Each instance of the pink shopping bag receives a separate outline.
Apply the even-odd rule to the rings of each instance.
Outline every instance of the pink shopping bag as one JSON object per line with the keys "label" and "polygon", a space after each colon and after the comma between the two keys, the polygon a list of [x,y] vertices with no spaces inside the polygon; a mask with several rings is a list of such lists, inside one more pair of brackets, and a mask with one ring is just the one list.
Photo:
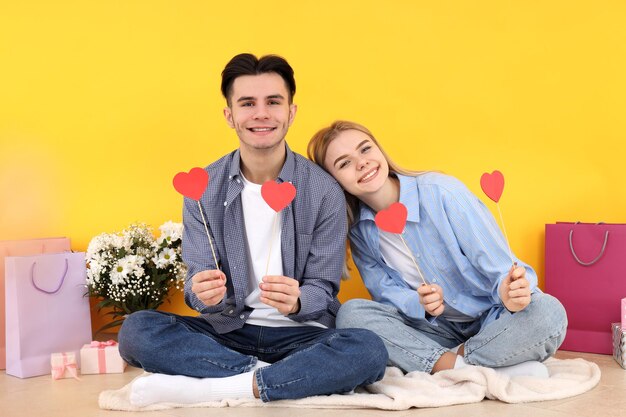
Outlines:
{"label": "pink shopping bag", "polygon": [[63,253],[21,257],[7,257],[5,261],[6,275],[6,373],[21,378],[49,374],[51,370],[50,359],[52,352],[75,352],[76,356],[83,345],[90,342],[92,338],[89,301],[85,294],[86,267],[83,253],[67,253]]}
{"label": "pink shopping bag", "polygon": [[0,369],[5,369],[6,352],[5,323],[5,281],[4,277],[5,269],[5,257],[10,256],[23,256],[40,254],[45,253],[54,253],[68,251],[70,250],[70,240],[64,236],[57,238],[36,239],[28,240],[22,240],[0,241]]}
{"label": "pink shopping bag", "polygon": [[611,323],[620,321],[620,300],[626,296],[626,272],[622,262],[626,257],[626,224],[590,224],[558,222],[546,225],[546,257],[545,286],[546,292],[558,298],[566,309],[569,323],[566,337],[560,348],[564,350],[606,354],[612,354],[612,346]]}

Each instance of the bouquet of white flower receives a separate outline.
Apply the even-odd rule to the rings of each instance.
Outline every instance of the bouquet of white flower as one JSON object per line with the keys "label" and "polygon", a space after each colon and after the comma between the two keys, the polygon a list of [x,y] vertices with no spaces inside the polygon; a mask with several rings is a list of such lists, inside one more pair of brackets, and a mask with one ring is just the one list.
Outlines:
{"label": "bouquet of white flower", "polygon": [[88,295],[102,300],[97,304],[98,311],[109,306],[113,310],[107,313],[115,320],[103,326],[99,331],[121,325],[125,316],[133,312],[145,309],[156,309],[167,299],[172,288],[182,289],[187,270],[181,256],[182,224],[169,221],[159,227],[161,233],[159,238],[155,239],[149,226],[145,224],[132,224],[126,229],[119,233],[110,234],[104,233],[93,238],[89,243],[86,255]]}

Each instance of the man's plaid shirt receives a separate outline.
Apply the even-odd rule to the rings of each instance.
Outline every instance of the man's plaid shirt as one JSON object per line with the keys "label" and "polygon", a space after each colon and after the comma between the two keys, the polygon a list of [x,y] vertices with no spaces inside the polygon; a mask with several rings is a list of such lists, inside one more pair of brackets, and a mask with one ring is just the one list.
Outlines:
{"label": "man's plaid shirt", "polygon": [[[334,327],[335,316],[340,304],[337,298],[344,261],[347,230],[346,204],[342,189],[332,177],[309,160],[293,152],[286,146],[286,159],[276,182],[291,182],[297,190],[295,199],[282,212],[282,235],[281,239],[283,274],[299,281],[301,293],[300,298],[301,307],[299,313],[287,316],[297,322],[316,321],[328,327]],[[200,200],[209,228],[220,267],[227,277],[227,294],[219,304],[209,307],[203,304],[191,290],[191,278],[200,271],[216,269],[200,211],[196,200],[185,198],[183,213],[184,230],[182,247],[184,260],[189,269],[185,285],[185,300],[190,307],[196,310],[221,334],[243,327],[252,309],[243,304],[246,298],[250,268],[247,262],[247,242],[240,194],[244,186],[240,176],[240,155],[237,149],[205,168],[209,175],[210,181],[206,191]]]}

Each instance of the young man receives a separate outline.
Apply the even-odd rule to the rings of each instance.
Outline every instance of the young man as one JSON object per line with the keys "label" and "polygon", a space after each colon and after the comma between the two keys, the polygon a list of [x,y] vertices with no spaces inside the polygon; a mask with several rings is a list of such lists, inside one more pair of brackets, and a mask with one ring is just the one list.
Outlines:
{"label": "young man", "polygon": [[[290,150],[285,141],[286,134],[295,117],[297,108],[293,101],[296,88],[292,69],[283,58],[271,55],[258,58],[250,54],[239,54],[229,62],[222,73],[222,92],[227,101],[224,116],[239,138],[239,148],[207,167],[210,183],[200,202],[207,221],[219,265],[215,264],[200,210],[195,200],[185,199],[184,216],[183,257],[189,268],[185,289],[186,303],[201,314],[195,318],[155,311],[140,311],[129,316],[120,330],[120,353],[127,362],[156,374],[135,380],[131,392],[131,403],[142,407],[155,402],[183,402],[218,401],[225,398],[260,398],[267,401],[346,392],[381,379],[387,362],[387,352],[382,342],[373,332],[356,329],[334,330],[335,315],[339,307],[337,296],[345,255],[346,218],[345,198],[337,182],[314,164]],[[268,180],[291,183],[297,189],[295,199],[278,214],[267,205],[260,194],[261,184]]]}

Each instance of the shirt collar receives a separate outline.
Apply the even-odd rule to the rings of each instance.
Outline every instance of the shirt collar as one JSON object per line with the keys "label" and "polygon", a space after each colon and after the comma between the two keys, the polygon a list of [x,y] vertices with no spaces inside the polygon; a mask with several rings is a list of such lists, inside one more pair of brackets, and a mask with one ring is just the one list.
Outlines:
{"label": "shirt collar", "polygon": [[[293,152],[285,141],[286,154],[286,158],[282,168],[278,176],[281,182],[293,182],[294,173],[295,169],[295,156]],[[234,153],[231,161],[229,173],[229,179],[235,178],[240,175],[240,151],[238,148]]]}
{"label": "shirt collar", "polygon": [[[407,221],[418,223],[419,221],[419,193],[417,185],[417,177],[411,176],[407,176],[396,174],[399,180],[400,186],[400,191],[399,200],[407,209]],[[375,215],[374,211],[368,206],[362,202],[360,202],[359,207],[360,212],[358,221],[370,220],[374,222]]]}

